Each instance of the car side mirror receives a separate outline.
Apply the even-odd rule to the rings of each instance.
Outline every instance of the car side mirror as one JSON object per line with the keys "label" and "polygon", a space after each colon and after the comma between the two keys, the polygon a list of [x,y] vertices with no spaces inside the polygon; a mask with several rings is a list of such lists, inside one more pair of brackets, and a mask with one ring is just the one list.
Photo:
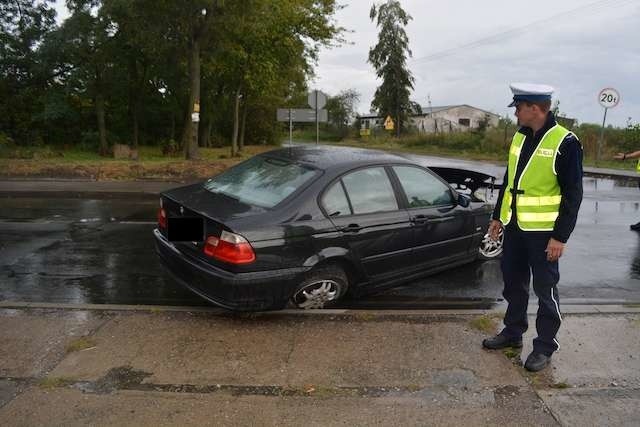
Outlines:
{"label": "car side mirror", "polygon": [[467,207],[470,205],[471,199],[466,195],[458,193],[458,197],[457,201],[459,205],[463,207]]}

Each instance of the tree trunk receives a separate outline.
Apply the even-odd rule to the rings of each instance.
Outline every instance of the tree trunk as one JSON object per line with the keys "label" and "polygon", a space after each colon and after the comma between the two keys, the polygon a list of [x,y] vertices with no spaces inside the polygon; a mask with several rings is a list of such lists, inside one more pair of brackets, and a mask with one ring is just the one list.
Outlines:
{"label": "tree trunk", "polygon": [[129,57],[128,68],[129,73],[128,77],[129,107],[129,111],[131,118],[132,130],[130,145],[137,149],[139,140],[138,139],[139,135],[138,122],[138,96],[136,87],[138,83],[138,71],[135,59]]}
{"label": "tree trunk", "polygon": [[240,101],[240,88],[238,88],[235,95],[234,117],[232,141],[231,154],[232,157],[236,157],[239,153],[238,144],[239,119]]}
{"label": "tree trunk", "polygon": [[201,121],[198,128],[198,139],[199,147],[209,147],[209,139],[208,132],[210,119],[206,105],[204,100],[201,105],[200,115]]}
{"label": "tree trunk", "polygon": [[242,116],[240,128],[240,132],[239,147],[240,151],[244,150],[245,141],[246,119],[247,119],[248,107],[246,95],[245,96],[244,101],[242,105]]}
{"label": "tree trunk", "polygon": [[198,123],[192,121],[192,114],[194,111],[194,104],[200,104],[200,45],[198,37],[194,37],[190,46],[189,76],[190,80],[190,93],[185,126],[185,132],[183,132],[183,145],[185,148],[185,159],[190,160],[198,159],[199,155],[198,150]]}
{"label": "tree trunk", "polygon": [[96,75],[95,88],[96,92],[95,96],[96,110],[96,118],[98,121],[98,133],[100,136],[100,155],[106,156],[110,146],[107,145],[107,127],[105,123],[105,116],[104,97],[102,83],[102,74],[99,69],[96,69]]}
{"label": "tree trunk", "polygon": [[171,120],[170,135],[170,139],[174,141],[175,141],[176,121],[175,113],[172,109],[171,116]]}
{"label": "tree trunk", "polygon": [[102,90],[98,90],[95,96],[95,105],[98,128],[100,144],[100,155],[105,156],[108,151],[108,147],[106,134],[105,113],[105,103],[103,95],[101,91]]}
{"label": "tree trunk", "polygon": [[134,103],[131,114],[132,114],[132,142],[133,148],[137,149],[139,144],[139,131],[138,112],[138,108],[137,101],[134,101]]}
{"label": "tree trunk", "polygon": [[212,147],[211,136],[213,125],[213,120],[210,118],[208,122],[207,131],[207,147],[210,148]]}

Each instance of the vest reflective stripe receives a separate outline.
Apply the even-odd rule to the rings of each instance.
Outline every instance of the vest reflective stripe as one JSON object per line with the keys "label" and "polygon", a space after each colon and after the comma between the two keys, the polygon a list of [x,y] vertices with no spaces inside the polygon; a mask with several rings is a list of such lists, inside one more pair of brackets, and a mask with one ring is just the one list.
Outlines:
{"label": "vest reflective stripe", "polygon": [[519,132],[514,135],[509,152],[508,173],[507,181],[501,207],[500,218],[503,224],[508,224],[512,218],[512,206],[513,195],[510,191],[515,188],[519,190],[516,196],[517,223],[520,229],[527,231],[552,231],[559,213],[559,209],[562,197],[555,170],[555,159],[558,153],[558,149],[563,140],[571,132],[559,125],[556,125],[547,131],[532,154],[520,177],[519,182],[515,184],[515,175],[523,145],[525,141],[525,135]]}
{"label": "vest reflective stripe", "polygon": [[517,217],[518,215],[518,222],[537,223],[546,223],[551,221],[555,222],[560,213],[556,212],[540,213],[524,213],[518,212]]}
{"label": "vest reflective stripe", "polygon": [[517,206],[559,206],[562,198],[560,194],[555,196],[541,196],[537,197],[529,196],[519,196],[517,202]]}

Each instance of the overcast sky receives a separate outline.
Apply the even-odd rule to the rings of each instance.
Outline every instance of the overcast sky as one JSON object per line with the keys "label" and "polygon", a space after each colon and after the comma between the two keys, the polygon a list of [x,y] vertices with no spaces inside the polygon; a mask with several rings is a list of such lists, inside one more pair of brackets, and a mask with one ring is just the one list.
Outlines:
{"label": "overcast sky", "polygon": [[[500,114],[514,114],[506,106],[512,97],[508,84],[515,81],[547,83],[556,88],[555,98],[560,99],[560,111],[583,122],[602,123],[603,109],[597,102],[597,94],[604,87],[614,87],[621,93],[621,103],[607,113],[607,123],[624,126],[630,116],[635,124],[640,121],[640,0],[539,0],[532,2],[505,0],[437,0],[401,0],[402,7],[414,18],[406,28],[413,56],[408,63],[416,81],[412,99],[426,107],[429,94],[433,105],[468,104]],[[375,89],[380,84],[371,65],[367,61],[369,49],[376,43],[378,30],[368,17],[373,0],[337,0],[346,7],[336,15],[337,24],[352,31],[345,36],[351,44],[321,52],[313,86],[332,95],[346,89],[355,89],[362,95],[358,111],[368,113]],[[60,17],[66,16],[62,0],[57,0]]]}
{"label": "overcast sky", "polygon": [[[432,105],[468,104],[500,114],[513,114],[512,109],[506,108],[512,97],[508,84],[515,81],[546,83],[556,87],[555,97],[560,100],[560,111],[583,122],[602,123],[603,109],[597,101],[597,94],[604,87],[614,87],[621,93],[621,103],[607,112],[607,123],[623,126],[631,116],[634,122],[640,121],[640,0],[539,0],[532,2],[497,0],[478,1],[474,0],[441,1],[429,0],[401,0],[402,7],[414,18],[406,28],[413,56],[407,63],[415,78],[415,90],[411,98],[424,106],[428,106],[427,95],[431,97]],[[354,31],[346,36],[353,44],[323,51],[320,57],[314,86],[331,94],[354,87],[361,95],[360,112],[368,112],[375,89],[380,84],[371,65],[367,61],[369,48],[376,44],[378,30],[368,17],[373,0],[341,0],[346,7],[336,15],[337,24]]]}

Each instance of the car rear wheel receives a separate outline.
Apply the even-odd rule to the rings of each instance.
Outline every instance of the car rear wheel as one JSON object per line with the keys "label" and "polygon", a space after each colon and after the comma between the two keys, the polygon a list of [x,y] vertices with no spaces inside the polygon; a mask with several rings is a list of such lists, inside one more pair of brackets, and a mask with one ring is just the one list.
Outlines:
{"label": "car rear wheel", "polygon": [[290,300],[293,306],[302,309],[316,309],[326,307],[340,298],[345,294],[348,288],[348,281],[347,276],[340,266],[332,265],[325,265],[312,270],[304,281],[297,288]]}
{"label": "car rear wheel", "polygon": [[495,241],[490,238],[489,233],[485,234],[479,248],[479,259],[489,260],[499,257],[502,253],[503,249],[504,235],[504,230],[501,226],[498,236],[498,239]]}

